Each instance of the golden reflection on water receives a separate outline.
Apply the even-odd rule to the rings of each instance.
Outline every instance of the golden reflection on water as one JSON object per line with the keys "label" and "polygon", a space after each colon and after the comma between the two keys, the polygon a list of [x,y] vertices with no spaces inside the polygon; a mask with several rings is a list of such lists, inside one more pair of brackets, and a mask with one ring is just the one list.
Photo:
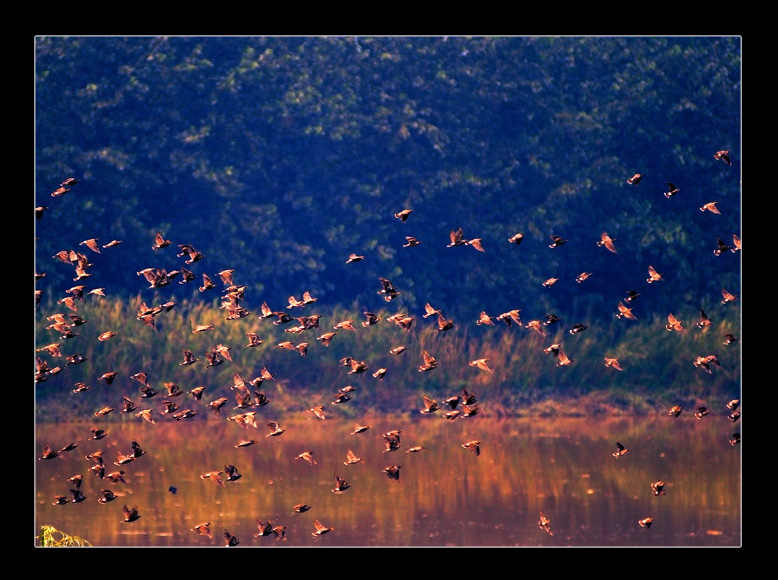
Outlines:
{"label": "golden reflection on water", "polygon": [[[494,419],[477,417],[447,421],[440,417],[363,419],[372,429],[352,436],[353,421],[307,417],[280,421],[286,431],[279,437],[266,437],[265,417],[254,430],[221,420],[144,423],[108,423],[106,439],[89,441],[91,424],[38,424],[36,438],[36,535],[43,524],[86,539],[94,546],[224,546],[223,530],[237,536],[242,546],[739,546],[741,541],[740,448],[728,444],[733,427],[725,417],[711,415],[702,421],[689,417],[550,419]],[[114,484],[91,473],[86,454],[103,449],[107,472],[123,469],[126,483]],[[70,496],[68,478],[82,473],[85,502],[51,505],[56,495]],[[231,462],[243,476],[221,487],[199,475],[222,470]],[[257,536],[257,519],[286,527],[286,540]],[[58,449],[77,441],[78,447],[50,461],[37,460],[44,442]],[[117,453],[129,453],[134,439],[147,453],[125,466],[114,466]],[[387,454],[381,433],[400,428],[402,447]],[[124,524],[122,507],[137,507],[142,519]],[[211,522],[213,539],[195,534],[191,529],[201,522]],[[333,494],[335,472],[352,484],[344,493]],[[119,498],[105,505],[97,502],[102,488],[112,489]],[[665,480],[668,495],[654,498],[649,484]],[[331,532],[314,538],[314,518],[335,529]],[[541,510],[551,521],[552,536],[537,526]],[[469,440],[481,440],[479,457],[461,446]],[[383,470],[390,465],[401,465],[399,481],[390,479]],[[619,440],[631,450],[618,460],[612,456]],[[348,449],[363,459],[359,464],[344,465]],[[315,466],[295,457],[304,451],[313,451]],[[236,449],[234,444],[246,438],[258,441],[254,446]],[[295,513],[292,507],[300,502],[312,506],[308,512]],[[652,528],[640,528],[638,519],[654,517]],[[407,453],[407,448],[422,445],[427,451]]]}

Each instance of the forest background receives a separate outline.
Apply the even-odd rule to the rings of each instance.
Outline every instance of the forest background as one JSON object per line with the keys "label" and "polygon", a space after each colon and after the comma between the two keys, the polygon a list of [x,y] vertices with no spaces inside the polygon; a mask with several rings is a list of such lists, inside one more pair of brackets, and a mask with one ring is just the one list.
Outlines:
{"label": "forest background", "polygon": [[[164,383],[206,387],[205,401],[230,395],[234,373],[251,380],[266,366],[276,377],[261,384],[275,406],[294,412],[329,403],[339,387],[357,385],[353,400],[338,408],[341,413],[418,413],[423,393],[438,400],[466,388],[478,394],[484,415],[666,411],[667,404],[714,406],[741,395],[741,344],[723,345],[727,332],[740,337],[741,301],[722,303],[722,289],[740,296],[741,252],[714,253],[719,238],[731,247],[734,234],[741,237],[741,39],[732,37],[41,37],[35,39],[35,206],[47,208],[35,225],[35,285],[42,293],[35,312],[35,356],[63,372],[46,374],[35,389],[37,421],[87,418],[104,405],[120,408],[122,395],[137,398],[139,384],[129,376],[147,370],[164,398]],[[76,301],[76,313],[88,322],[67,340],[49,327],[52,313],[74,314],[59,301],[76,285],[106,290]],[[321,315],[319,328],[296,334],[259,316],[261,303],[294,316]],[[229,268],[244,291],[245,318],[226,321],[220,272]],[[523,323],[555,314],[561,321],[543,326],[544,335],[522,326],[476,324],[482,311],[494,316],[518,308]],[[151,289],[139,272],[147,267],[181,271],[182,265],[198,276],[194,282]],[[87,278],[52,256],[69,249],[88,256]],[[230,346],[233,360],[210,369],[204,355],[218,343]],[[177,305],[147,325],[138,319],[139,308],[172,301]],[[484,249],[449,247],[449,232],[461,227],[466,239],[480,238]],[[455,323],[453,330],[437,332],[437,317],[423,318],[427,302]],[[631,305],[637,321],[615,317],[630,289],[641,294]],[[349,318],[357,331],[340,330],[328,348],[316,338]],[[339,362],[348,355],[367,362],[368,372],[351,376]],[[544,348],[559,342],[574,364],[562,367]],[[409,332],[385,319],[399,311],[416,318]],[[275,346],[286,340],[310,343],[306,357]],[[122,243],[95,253],[79,243],[89,238]],[[192,244],[205,258],[187,265],[178,244]],[[708,373],[692,363],[713,353],[722,364]],[[386,302],[379,278],[389,279],[402,294]],[[307,290],[317,302],[288,309],[288,296],[300,297]],[[440,363],[432,372],[418,372],[425,349]],[[596,245],[604,231],[616,240],[617,254]],[[670,313],[684,321],[684,333],[665,330]],[[80,180],[64,195],[51,195],[68,176]],[[200,362],[182,367],[182,349],[191,349]],[[489,358],[491,374],[468,365],[476,358]],[[157,231],[173,243],[167,248],[152,250]],[[249,349],[245,332],[254,331],[265,343]],[[366,310],[380,316],[380,324],[363,326]],[[605,367],[604,357],[617,357],[625,371]],[[662,274],[662,282],[647,283],[649,265]],[[62,358],[38,349],[60,342]],[[731,166],[713,158],[718,150],[730,151]],[[107,371],[119,372],[112,386],[98,380]],[[211,277],[217,288],[201,291],[203,273]],[[400,356],[387,354],[400,343],[409,349]],[[698,329],[701,309],[713,323]],[[721,215],[699,209],[716,201]],[[214,325],[207,333],[192,333],[197,324]],[[96,338],[107,329],[118,334],[105,342]],[[65,364],[74,353],[86,358],[81,364]],[[394,216],[403,209],[414,210],[404,222]],[[520,231],[525,236],[519,246],[507,240]],[[586,324],[585,332],[570,334],[573,323]],[[626,183],[637,172],[644,176],[637,186]],[[568,241],[550,249],[552,235]],[[406,235],[422,244],[406,248]],[[669,182],[680,191],[666,198]],[[91,388],[74,395],[79,381]],[[346,264],[352,252],[365,259]],[[385,367],[383,380],[371,375]]]}

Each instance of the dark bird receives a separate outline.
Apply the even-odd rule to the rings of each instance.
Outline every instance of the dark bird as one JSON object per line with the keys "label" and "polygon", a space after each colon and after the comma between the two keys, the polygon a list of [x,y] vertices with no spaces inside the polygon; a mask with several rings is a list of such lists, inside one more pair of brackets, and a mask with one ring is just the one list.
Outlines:
{"label": "dark bird", "polygon": [[336,473],[334,475],[335,483],[335,487],[331,491],[334,493],[339,494],[344,492],[351,487],[350,484]]}
{"label": "dark bird", "polygon": [[240,542],[237,537],[231,534],[224,528],[224,539],[226,547],[231,547],[236,546],[240,544]]}
{"label": "dark bird", "polygon": [[557,315],[553,314],[547,314],[543,322],[544,325],[550,325],[558,322],[561,320]]}
{"label": "dark bird", "polygon": [[730,445],[735,446],[741,442],[741,437],[740,433],[735,432],[733,433],[732,434],[732,439],[729,440]]}
{"label": "dark bird", "polygon": [[401,466],[397,465],[393,465],[383,469],[383,473],[384,471],[390,479],[395,480],[399,480]]}
{"label": "dark bird", "polygon": [[610,237],[606,232],[601,233],[601,240],[597,242],[597,247],[604,247],[610,251],[614,253],[618,253],[614,245],[615,239]]}
{"label": "dark bird", "polygon": [[242,474],[238,470],[233,464],[225,465],[224,470],[227,475],[227,481],[232,482],[236,481],[242,477]]}
{"label": "dark bird", "polygon": [[678,417],[681,413],[683,409],[681,406],[676,405],[672,407],[669,411],[668,415],[675,417]]}
{"label": "dark bird", "polygon": [[462,404],[461,409],[461,415],[463,418],[472,417],[480,412],[480,408],[476,405]]}
{"label": "dark bird", "polygon": [[642,179],[643,178],[643,174],[636,173],[631,177],[627,179],[627,183],[631,185],[638,185]]}
{"label": "dark bird", "polygon": [[616,442],[617,450],[617,451],[612,454],[614,457],[618,458],[628,453],[629,453],[629,449],[625,448],[625,446],[619,442]]}
{"label": "dark bird", "polygon": [[726,404],[727,409],[731,410],[732,411],[736,410],[738,407],[740,402],[739,399],[733,399]]}
{"label": "dark bird", "polygon": [[448,320],[441,314],[439,314],[437,322],[439,326],[435,330],[439,332],[444,332],[453,329],[455,325],[452,320]]}
{"label": "dark bird", "polygon": [[717,151],[714,155],[714,159],[721,161],[731,166],[732,165],[730,157],[728,150]]}
{"label": "dark bird", "polygon": [[569,328],[569,333],[572,334],[576,334],[585,331],[588,327],[588,325],[581,323],[574,323],[570,329]]}
{"label": "dark bird", "polygon": [[734,412],[728,416],[728,419],[733,423],[737,422],[739,419],[741,415],[739,411]]}
{"label": "dark bird", "polygon": [[179,366],[184,366],[193,364],[199,360],[199,359],[194,356],[191,350],[187,349],[183,349],[183,362],[179,363]]}
{"label": "dark bird", "polygon": [[651,484],[651,488],[654,496],[666,495],[666,491],[664,489],[665,485],[665,481],[657,481],[652,483]]}
{"label": "dark bird", "polygon": [[124,518],[123,522],[127,523],[137,521],[142,516],[138,515],[137,506],[131,509],[125,504],[122,509],[123,510]]}
{"label": "dark bird", "polygon": [[251,439],[253,440],[242,440],[233,447],[237,448],[246,447],[256,444],[256,440]]}
{"label": "dark bird", "polygon": [[187,409],[174,414],[173,417],[176,421],[187,419],[194,417],[198,412]]}
{"label": "dark bird", "polygon": [[186,264],[190,264],[198,261],[204,258],[203,254],[196,250],[192,245],[188,244],[180,244],[178,246],[181,250],[181,252],[177,254],[177,257],[187,256]]}
{"label": "dark bird", "polygon": [[421,243],[416,237],[412,236],[405,236],[406,242],[403,246],[404,247],[412,247],[420,245]]}
{"label": "dark bird", "polygon": [[258,529],[258,533],[253,536],[256,537],[262,537],[271,535],[273,532],[271,521],[263,522],[259,519],[256,520]]}
{"label": "dark bird", "polygon": [[82,490],[76,489],[71,489],[70,491],[72,496],[72,500],[71,501],[75,503],[79,503],[87,499],[87,496],[83,494]]}
{"label": "dark bird", "polygon": [[714,255],[719,256],[727,251],[731,249],[724,241],[719,238],[716,238],[717,248],[713,250]]}
{"label": "dark bird", "polygon": [[640,294],[633,290],[628,290],[627,292],[627,296],[624,300],[624,302],[628,303],[628,304],[632,302],[640,296]]}
{"label": "dark bird", "polygon": [[551,238],[552,242],[549,246],[549,248],[556,248],[566,243],[568,241],[559,236],[553,236],[553,235],[549,237]]}
{"label": "dark bird", "polygon": [[83,476],[79,474],[67,479],[68,482],[72,484],[74,488],[79,489],[80,489],[83,478]]}
{"label": "dark bird", "polygon": [[694,416],[698,419],[703,419],[701,418],[707,415],[708,415],[710,411],[704,406],[700,406]]}
{"label": "dark bird", "polygon": [[679,188],[678,188],[673,184],[669,182],[667,184],[668,191],[664,191],[664,195],[667,199],[671,197],[679,192]]}
{"label": "dark bird", "polygon": [[64,505],[70,502],[70,498],[69,500],[66,496],[61,495],[57,495],[54,499],[56,501],[52,502],[52,505]]}
{"label": "dark bird", "polygon": [[501,314],[496,317],[496,319],[501,321],[509,326],[513,323],[515,323],[519,326],[522,326],[522,322],[520,318],[520,309],[515,309]]}
{"label": "dark bird", "polygon": [[460,445],[464,448],[470,451],[476,455],[476,456],[480,456],[480,447],[481,441],[477,440],[473,440]]}
{"label": "dark bird", "polygon": [[376,293],[380,294],[384,294],[384,298],[388,303],[398,296],[402,293],[397,290],[393,283],[387,279],[379,276],[379,280],[382,285],[382,289]]}
{"label": "dark bird", "polygon": [[38,459],[48,460],[56,458],[60,455],[60,450],[52,450],[48,444],[44,444],[42,450],[42,456]]}
{"label": "dark bird", "polygon": [[553,536],[553,532],[550,526],[550,520],[540,511],[538,526],[549,534]]}
{"label": "dark bird", "polygon": [[314,536],[319,536],[327,533],[334,530],[334,528],[328,527],[324,525],[317,519],[315,519],[314,522],[315,531],[311,534]]}
{"label": "dark bird", "polygon": [[247,330],[246,335],[249,341],[246,347],[256,347],[264,343],[264,340],[260,339],[256,333]]}
{"label": "dark bird", "polygon": [[103,495],[98,500],[99,503],[103,504],[107,503],[116,499],[118,497],[109,489],[101,489],[100,492]]}
{"label": "dark bird", "polygon": [[653,523],[653,518],[649,517],[642,519],[638,521],[639,525],[644,528],[650,528]]}
{"label": "dark bird", "polygon": [[377,324],[382,319],[371,312],[364,312],[364,316],[366,317],[366,320],[362,322],[362,327],[366,327]]}
{"label": "dark bird", "polygon": [[303,513],[311,509],[309,505],[302,503],[294,506],[293,509],[296,513]]}
{"label": "dark bird", "polygon": [[383,436],[385,443],[385,448],[384,453],[395,451],[401,447],[400,436],[400,430],[394,430],[383,434]]}

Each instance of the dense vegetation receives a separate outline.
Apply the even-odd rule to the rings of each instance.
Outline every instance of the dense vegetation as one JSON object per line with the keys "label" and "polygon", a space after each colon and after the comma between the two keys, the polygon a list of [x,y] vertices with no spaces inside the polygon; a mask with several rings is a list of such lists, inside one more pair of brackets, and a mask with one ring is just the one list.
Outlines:
{"label": "dense vegetation", "polygon": [[[129,374],[149,369],[158,381],[205,382],[227,392],[234,371],[252,379],[265,363],[279,377],[273,389],[318,393],[324,402],[351,378],[337,360],[352,355],[389,368],[383,383],[361,374],[357,381],[378,396],[351,402],[393,410],[419,400],[422,391],[441,397],[471,384],[507,412],[548,397],[589,394],[602,388],[641,397],[700,399],[738,395],[740,373],[739,344],[722,346],[724,332],[740,333],[740,302],[721,304],[722,288],[740,294],[740,253],[713,254],[717,237],[728,243],[740,232],[740,40],[736,38],[152,38],[46,37],[36,42],[36,205],[48,208],[36,225],[36,288],[45,292],[36,315],[36,348],[59,340],[46,317],[65,308],[57,303],[74,284],[106,288],[106,297],[87,296],[77,307],[88,322],[75,338],[62,341],[65,356],[80,351],[88,360],[36,386],[39,406],[92,412],[108,398],[96,377],[114,367],[122,372],[112,400],[135,391]],[[262,301],[279,311],[308,289],[318,301],[291,314],[321,314],[321,328],[296,337],[257,317]],[[364,310],[386,317],[400,310],[417,317],[410,334],[387,322],[351,333],[341,331],[329,348],[314,339],[342,318],[362,322]],[[199,279],[152,290],[138,272],[146,268],[181,269],[178,244],[191,244],[206,257],[188,266]],[[563,320],[543,337],[525,328],[476,325],[479,311],[495,315],[518,308],[524,322],[554,313]],[[233,269],[235,282],[244,286],[248,318],[225,322],[218,271]],[[51,257],[63,249],[88,254],[90,277],[74,282],[73,268]],[[235,363],[203,371],[204,352],[221,341],[235,349]],[[156,330],[136,320],[140,302],[154,305],[176,299],[178,307],[157,317]],[[576,364],[560,369],[542,350],[554,341],[563,342]],[[436,333],[434,318],[422,319],[427,301],[457,323],[453,332]],[[630,289],[642,293],[633,305],[638,321],[615,320],[616,307]],[[484,253],[470,246],[448,248],[450,231],[461,227],[466,238],[482,238]],[[691,364],[698,355],[718,354],[723,366],[708,375]],[[272,348],[282,340],[312,343],[307,357]],[[426,345],[441,363],[433,372],[419,374],[420,354]],[[123,243],[97,254],[78,244],[94,237]],[[390,304],[378,293],[381,277],[391,280],[402,294]],[[201,360],[196,370],[179,366],[182,348],[191,348]],[[663,330],[671,311],[687,323],[684,334]],[[266,342],[260,349],[244,349],[246,329],[257,331]],[[81,180],[66,195],[50,197],[63,179],[73,176]],[[604,230],[616,239],[617,255],[595,245]],[[486,376],[466,364],[485,355],[495,370]],[[398,339],[408,342],[404,360],[384,355]],[[603,356],[618,356],[626,371],[604,369]],[[715,323],[704,331],[694,327],[702,308]],[[213,334],[191,335],[193,323],[215,325]],[[200,293],[202,273],[212,276],[218,288]],[[664,281],[647,285],[649,264],[663,274]],[[152,251],[156,231],[174,243]],[[69,394],[77,380],[91,384],[90,392]],[[713,159],[718,150],[730,150],[732,165]],[[103,344],[95,336],[111,328],[119,335]],[[578,336],[566,332],[576,321],[590,326]],[[722,214],[699,211],[703,204],[715,201]],[[549,249],[552,234],[569,240],[559,248]],[[405,207],[414,210],[405,223],[393,216]],[[671,198],[663,196],[669,181],[681,190]],[[316,402],[290,396],[288,407]],[[408,235],[420,239],[419,247],[403,247]],[[636,172],[645,175],[637,186],[625,182]],[[520,231],[525,237],[518,247],[507,240]],[[361,262],[345,264],[350,253],[366,256]],[[593,273],[584,283],[574,281],[581,272]],[[548,288],[541,284],[552,276],[560,281]]]}

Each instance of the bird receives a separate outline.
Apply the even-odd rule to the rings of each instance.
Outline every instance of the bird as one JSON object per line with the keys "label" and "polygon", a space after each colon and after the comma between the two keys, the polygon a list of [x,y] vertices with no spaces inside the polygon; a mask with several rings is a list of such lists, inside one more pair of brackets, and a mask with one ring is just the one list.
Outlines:
{"label": "bird", "polygon": [[400,436],[400,430],[394,430],[383,434],[383,436],[385,443],[385,448],[384,453],[395,451],[401,447]]}
{"label": "bird", "polygon": [[627,183],[633,185],[638,185],[642,179],[643,178],[643,174],[637,173],[631,177],[627,179]]}
{"label": "bird", "polygon": [[363,314],[366,318],[366,320],[362,322],[362,327],[366,327],[377,324],[382,319],[373,313],[365,311]]}
{"label": "bird", "polygon": [[481,311],[478,318],[476,322],[477,325],[494,325],[493,317],[489,316],[485,311]]}
{"label": "bird", "polygon": [[666,491],[664,490],[665,482],[660,480],[655,482],[651,483],[651,488],[654,496],[666,495]]}
{"label": "bird", "polygon": [[87,499],[87,497],[81,490],[77,489],[72,489],[70,490],[72,497],[71,501],[74,503],[79,503]]}
{"label": "bird", "polygon": [[394,214],[394,217],[401,220],[402,222],[406,221],[413,210],[411,209],[404,209],[399,212]]}
{"label": "bird", "polygon": [[354,452],[353,451],[349,449],[347,452],[346,456],[346,460],[343,465],[349,465],[357,463],[362,461],[362,458],[356,456]]}
{"label": "bird", "polygon": [[722,289],[722,293],[723,299],[721,303],[722,304],[724,305],[730,302],[737,301],[738,297],[725,289]]}
{"label": "bird", "polygon": [[559,278],[553,277],[551,277],[543,282],[542,285],[544,287],[549,288],[551,287],[559,281]]}
{"label": "bird", "polygon": [[469,362],[469,366],[476,367],[481,370],[491,373],[492,371],[488,364],[489,359],[485,358],[477,359]]}
{"label": "bird", "polygon": [[345,479],[341,477],[336,473],[334,475],[335,483],[335,487],[331,491],[334,493],[339,494],[344,492],[352,486],[348,483]]}
{"label": "bird", "polygon": [[663,279],[662,275],[657,272],[653,266],[649,265],[648,268],[649,277],[648,277],[646,282],[650,284],[658,281],[662,281]]}
{"label": "bird", "polygon": [[575,279],[576,283],[581,283],[588,279],[590,277],[591,277],[592,273],[588,272],[582,272],[582,273],[578,275]]}
{"label": "bird", "polygon": [[266,437],[276,436],[280,436],[281,434],[285,432],[285,429],[280,426],[276,421],[270,421],[265,424],[271,430],[266,435]]}
{"label": "bird", "polygon": [[70,502],[70,498],[69,500],[66,496],[60,495],[56,495],[54,498],[55,502],[52,502],[52,505],[64,505]]}
{"label": "bird", "polygon": [[259,346],[264,343],[264,340],[260,339],[256,333],[250,331],[246,331],[246,335],[249,341],[246,346],[251,348]]}
{"label": "bird", "polygon": [[716,355],[709,355],[707,356],[698,356],[693,363],[695,367],[700,368],[710,374],[712,374],[711,365],[722,367]]}
{"label": "bird", "polygon": [[682,332],[686,330],[683,326],[683,322],[679,320],[671,313],[667,316],[668,322],[665,327],[667,331],[675,331]]}
{"label": "bird", "polygon": [[649,517],[645,517],[647,518],[640,519],[638,522],[641,527],[646,528],[650,528],[653,523],[653,518]]}
{"label": "bird", "polygon": [[553,314],[547,314],[543,322],[544,325],[550,325],[558,322],[561,320],[557,315]]}
{"label": "bird", "polygon": [[667,189],[669,190],[664,192],[664,197],[669,198],[673,196],[679,192],[679,188],[676,187],[673,183],[669,182],[667,182]]}
{"label": "bird", "polygon": [[323,406],[319,405],[311,408],[307,410],[307,412],[312,413],[318,418],[324,420],[326,419],[326,415],[323,411]]}
{"label": "bird", "polygon": [[450,330],[454,328],[454,322],[445,318],[442,314],[438,314],[438,319],[437,321],[438,325],[435,330],[439,332],[444,332]]}
{"label": "bird", "polygon": [[424,364],[418,367],[419,372],[424,372],[429,371],[437,367],[437,360],[425,350],[424,350],[422,354],[423,356]]}
{"label": "bird", "polygon": [[238,470],[233,464],[225,465],[224,470],[227,474],[227,481],[232,482],[236,481],[242,477],[242,474]]}
{"label": "bird", "polygon": [[426,395],[422,395],[423,397],[424,408],[420,412],[423,414],[428,414],[433,413],[439,410],[438,402],[432,399]]}
{"label": "bird", "polygon": [[351,253],[348,258],[346,262],[346,264],[354,263],[362,260],[366,257],[362,255],[358,255],[354,253]]}
{"label": "bird", "polygon": [[273,533],[272,529],[272,525],[270,521],[264,522],[257,518],[256,522],[258,527],[258,533],[253,536],[256,537],[262,537],[271,535]]}
{"label": "bird", "polygon": [[732,411],[736,410],[738,407],[740,402],[739,399],[732,399],[734,400],[730,400],[726,405],[726,408]]}
{"label": "bird", "polygon": [[302,459],[312,465],[316,465],[317,463],[314,457],[313,456],[313,452],[311,451],[303,451],[303,452],[299,454],[294,458],[297,459]]}
{"label": "bird", "polygon": [[124,516],[123,522],[127,523],[137,521],[142,516],[138,515],[137,507],[134,507],[131,509],[125,504],[122,509]]}
{"label": "bird", "polygon": [[139,412],[135,414],[136,417],[141,418],[148,423],[155,424],[155,420],[152,416],[153,409],[144,409],[139,411]]}
{"label": "bird", "polygon": [[237,448],[247,447],[256,444],[256,440],[251,439],[253,440],[242,440],[237,443],[234,447]]}
{"label": "bird", "polygon": [[365,432],[366,431],[372,427],[369,425],[362,425],[358,423],[353,424],[353,429],[350,434],[353,435]]}
{"label": "bird", "polygon": [[38,459],[48,460],[56,458],[60,455],[60,450],[52,450],[48,444],[44,444],[42,450],[42,456]]}
{"label": "bird", "polygon": [[574,323],[570,329],[569,328],[569,333],[572,334],[576,334],[585,331],[588,327],[588,325],[581,323]]}
{"label": "bird", "polygon": [[570,359],[560,347],[557,357],[558,361],[556,366],[567,366],[572,365],[575,359]]}
{"label": "bird", "polygon": [[390,350],[389,353],[396,356],[408,350],[404,345],[400,345],[400,346],[395,347]]}
{"label": "bird", "polygon": [[164,248],[171,245],[172,241],[165,239],[161,233],[157,232],[155,235],[154,242],[152,249],[156,250]]}
{"label": "bird", "polygon": [[627,293],[627,297],[623,301],[629,304],[631,303],[640,296],[640,294],[634,290],[628,290]]}
{"label": "bird", "polygon": [[397,465],[393,465],[383,469],[383,473],[384,471],[390,479],[395,480],[399,480],[401,466]]}
{"label": "bird", "polygon": [[742,250],[742,243],[740,238],[737,234],[733,234],[732,236],[733,240],[733,245],[730,249],[731,253],[735,253]]}
{"label": "bird", "polygon": [[322,535],[334,530],[334,528],[328,527],[324,525],[317,519],[315,519],[314,522],[315,531],[312,534],[314,537]]}
{"label": "bird", "polygon": [[182,349],[183,357],[183,361],[178,366],[184,366],[193,364],[199,360],[199,359],[195,357],[191,350],[187,349]]}
{"label": "bird", "polygon": [[225,546],[230,547],[236,546],[240,544],[240,542],[237,537],[233,535],[224,528],[223,536],[224,535]]}
{"label": "bird", "polygon": [[724,162],[728,165],[732,165],[729,152],[728,150],[719,150],[714,155],[714,159]]}
{"label": "bird", "polygon": [[463,448],[468,450],[475,454],[476,456],[480,456],[481,451],[480,448],[481,440],[471,440],[461,445]]}
{"label": "bird", "polygon": [[388,369],[386,368],[381,368],[372,373],[372,377],[379,379],[379,380],[383,379]]}
{"label": "bird", "polygon": [[191,531],[195,532],[199,535],[202,535],[212,539],[212,533],[210,529],[211,522],[206,522],[196,525]]}
{"label": "bird", "polygon": [[416,237],[412,236],[405,236],[406,242],[403,246],[404,247],[412,247],[420,245],[421,243]]}
{"label": "bird", "polygon": [[311,509],[311,507],[304,503],[300,503],[302,504],[296,504],[293,508],[294,512],[299,513],[303,513]]}
{"label": "bird", "polygon": [[104,504],[114,500],[118,497],[114,494],[112,490],[108,489],[101,489],[100,492],[103,495],[98,500],[99,503]]}
{"label": "bird", "polygon": [[676,405],[670,408],[668,415],[675,417],[678,417],[681,413],[683,409],[681,406]]}
{"label": "bird", "polygon": [[221,477],[222,471],[213,471],[200,474],[200,479],[205,480],[209,480],[217,485],[222,487],[226,487],[222,478]]}
{"label": "bird", "polygon": [[697,419],[701,419],[705,416],[709,414],[710,411],[704,406],[700,406],[697,411],[694,415]]}
{"label": "bird", "polygon": [[721,215],[721,214],[720,210],[716,207],[718,202],[709,202],[700,207],[700,211],[705,212],[705,211],[709,211],[715,214],[717,214]]}
{"label": "bird", "polygon": [[497,316],[496,319],[501,321],[510,326],[514,323],[518,325],[518,326],[522,326],[522,322],[520,318],[520,309],[513,309]]}
{"label": "bird", "polygon": [[476,405],[462,404],[461,409],[461,413],[460,413],[463,418],[472,417],[480,412],[480,408]]}
{"label": "bird", "polygon": [[466,241],[466,245],[469,245],[473,247],[477,250],[481,252],[485,252],[485,251],[482,244],[482,239],[480,238],[475,238]]}
{"label": "bird", "polygon": [[423,318],[428,318],[432,316],[436,316],[441,314],[441,310],[435,308],[431,306],[429,302],[428,301],[425,305],[425,314],[422,315]]}
{"label": "bird", "polygon": [[508,239],[509,243],[514,244],[518,246],[523,241],[524,235],[523,233],[516,233]]}
{"label": "bird", "polygon": [[624,445],[619,442],[616,442],[617,450],[617,451],[612,454],[615,458],[617,458],[621,457],[626,454],[629,453],[629,449],[627,449]]}
{"label": "bird", "polygon": [[567,240],[559,236],[552,235],[550,237],[552,241],[552,242],[549,246],[549,248],[555,248],[559,247],[567,242]]}
{"label": "bird", "polygon": [[713,250],[714,255],[719,256],[727,251],[731,249],[724,241],[719,238],[716,238],[717,248]]}
{"label": "bird", "polygon": [[550,526],[550,520],[540,511],[539,517],[538,526],[549,534],[553,536],[553,532]]}
{"label": "bird", "polygon": [[204,255],[195,249],[192,245],[188,244],[180,244],[178,246],[181,250],[181,252],[177,254],[177,257],[187,256],[186,264],[190,264],[198,261],[203,259]]}
{"label": "bird", "polygon": [[605,366],[608,367],[613,368],[617,370],[621,371],[625,370],[620,366],[619,360],[616,358],[605,357]]}
{"label": "bird", "polygon": [[446,247],[452,247],[466,245],[467,241],[463,236],[463,231],[460,226],[457,230],[453,230],[449,232],[450,243]]}
{"label": "bird", "polygon": [[615,316],[620,319],[625,318],[632,320],[637,320],[636,316],[633,313],[632,309],[623,304],[620,300],[617,306],[619,311]]}
{"label": "bird", "polygon": [[734,412],[728,416],[728,419],[733,423],[737,422],[740,417],[740,412],[736,411]]}
{"label": "bird", "polygon": [[615,239],[608,235],[606,231],[601,234],[601,240],[597,242],[597,247],[604,247],[610,251],[614,253],[618,253],[614,245]]}
{"label": "bird", "polygon": [[741,437],[740,433],[736,432],[732,433],[732,439],[729,440],[730,445],[734,447],[735,446],[741,442]]}
{"label": "bird", "polygon": [[697,328],[702,328],[713,325],[710,319],[706,314],[703,309],[700,309],[700,320],[696,324]]}

